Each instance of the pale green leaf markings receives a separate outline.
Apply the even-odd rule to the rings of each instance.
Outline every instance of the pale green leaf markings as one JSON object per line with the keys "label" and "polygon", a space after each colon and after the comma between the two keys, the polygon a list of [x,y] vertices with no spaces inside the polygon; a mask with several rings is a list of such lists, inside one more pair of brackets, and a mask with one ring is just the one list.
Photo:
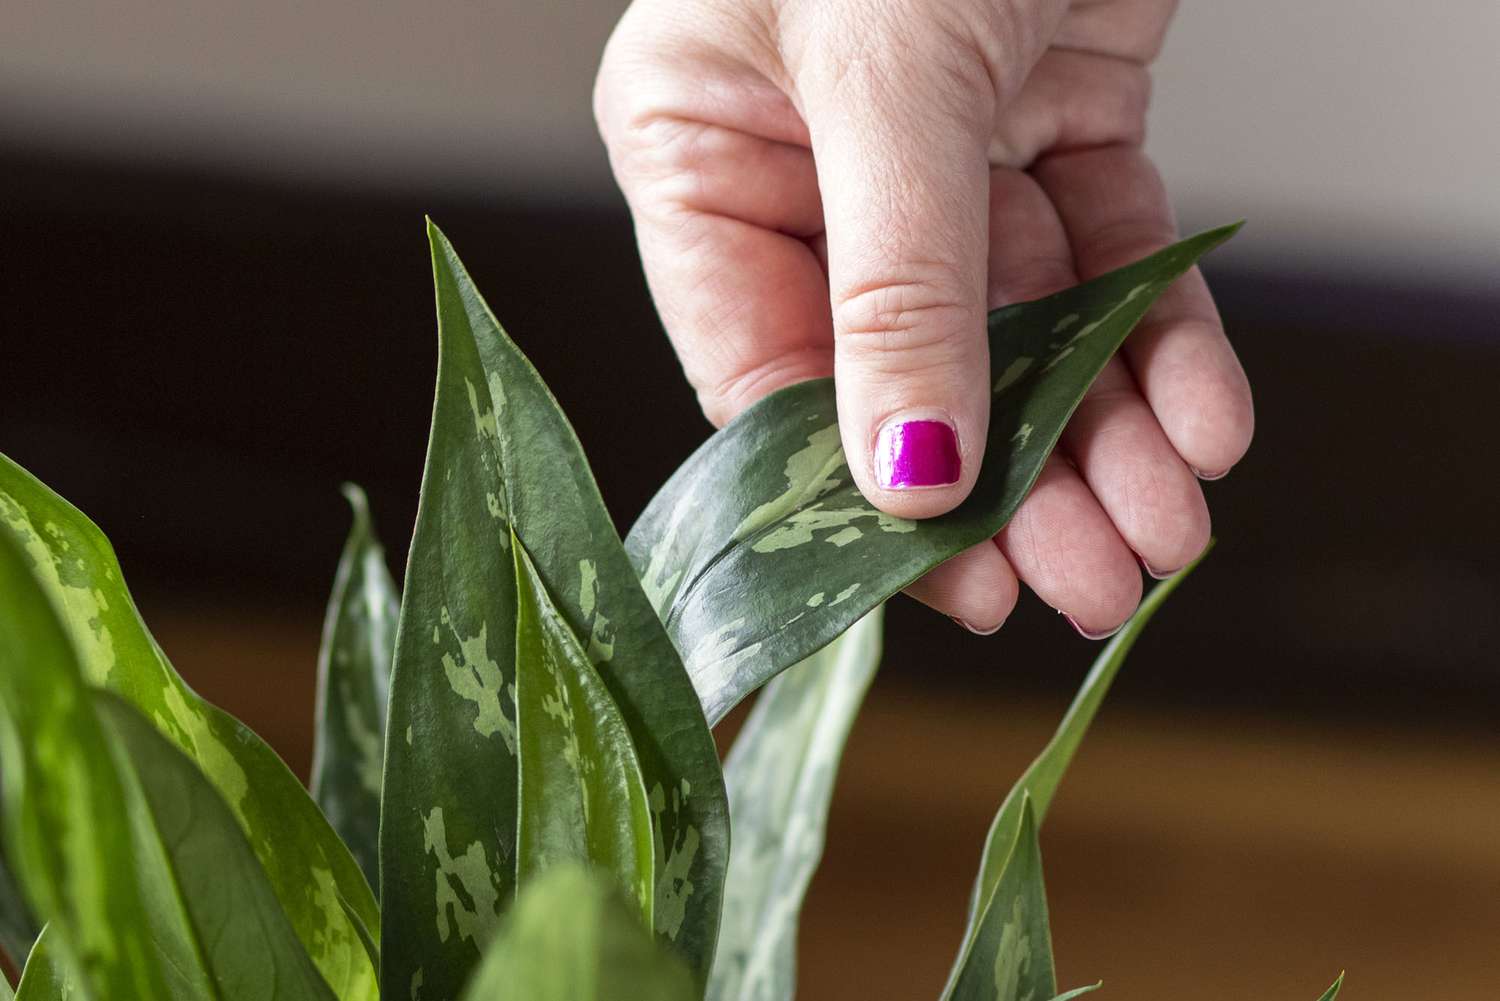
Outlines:
{"label": "pale green leaf markings", "polygon": [[1057,994],[1037,826],[1029,796],[1023,794],[1020,806],[1020,823],[973,948],[973,961],[965,964],[952,984],[943,994],[944,1001],[1039,1001],[1052,998]]}
{"label": "pale green leaf markings", "polygon": [[661,948],[640,922],[633,905],[626,902],[614,887],[572,864],[554,867],[526,887],[492,943],[463,995],[464,1001],[695,1001],[698,997],[690,971],[668,950]]}
{"label": "pale green leaf markings", "polygon": [[[504,672],[489,650],[488,623],[482,623],[477,634],[465,637],[454,627],[448,610],[445,606],[441,612],[441,622],[452,636],[457,649],[443,654],[441,658],[442,667],[454,694],[473,704],[474,714],[472,725],[475,731],[483,737],[500,735],[510,753],[515,751],[515,728],[511,718],[513,714],[513,698],[508,689]],[[512,702],[512,712],[508,713],[502,703],[503,699]]]}
{"label": "pale green leaf markings", "polygon": [[649,928],[653,909],[654,869],[652,822],[636,752],[624,720],[582,646],[552,602],[524,546],[512,536],[519,607],[517,634],[517,721],[520,787],[517,848],[517,881],[523,885],[557,864],[575,862],[612,877],[636,900],[641,918]]}
{"label": "pale green leaf markings", "polygon": [[847,471],[838,425],[833,422],[808,436],[806,447],[790,455],[786,461],[784,472],[787,482],[786,491],[756,508],[736,527],[732,537],[737,540],[748,539],[838,487],[843,479],[836,474]]}
{"label": "pale green leaf markings", "polygon": [[90,683],[103,684],[132,703],[190,756],[232,808],[302,943],[341,1001],[367,1001],[375,996],[376,980],[353,927],[336,901],[341,892],[367,923],[378,920],[374,898],[357,864],[302,785],[274,752],[237,720],[201,699],[180,679],[140,619],[107,538],[86,517],[6,457],[0,455],[0,531],[25,553],[25,560],[64,619],[63,626],[79,653],[83,675]]}
{"label": "pale green leaf markings", "polygon": [[496,859],[493,867],[482,842],[473,840],[455,856],[450,846],[442,808],[434,807],[423,819],[424,849],[433,856],[436,864],[434,875],[434,903],[435,927],[441,941],[446,942],[456,933],[458,939],[477,943],[501,912],[501,891],[510,880],[501,880],[501,860]]}
{"label": "pale green leaf markings", "polygon": [[[627,548],[688,669],[709,719],[715,722],[749,692],[831,641],[866,612],[940,563],[999,532],[1026,496],[1090,384],[1163,289],[1234,231],[1229,227],[1188,239],[1134,264],[1048,298],[995,310],[988,319],[992,386],[996,387],[986,448],[976,484],[964,504],[943,516],[914,524],[882,519],[863,498],[848,472],[834,431],[836,404],[832,380],[805,381],[767,396],[710,438],[674,475],[650,503],[627,539]],[[833,549],[840,565],[855,568],[863,589],[842,602],[808,606],[805,581],[819,580]],[[725,622],[744,618],[727,650],[719,634]],[[734,482],[733,491],[715,485]]]}
{"label": "pale green leaf markings", "polygon": [[[430,226],[439,326],[438,381],[421,502],[406,581],[388,735],[411,735],[388,741],[381,841],[386,930],[381,955],[386,993],[404,997],[419,971],[427,999],[454,998],[476,958],[472,943],[453,934],[444,942],[431,919],[434,856],[425,852],[422,819],[440,806],[451,853],[479,841],[501,884],[502,909],[516,892],[517,761],[500,736],[515,719],[517,598],[509,529],[525,542],[542,586],[615,704],[637,751],[644,788],[680,789],[689,782],[691,797],[653,816],[654,885],[662,892],[664,873],[681,871],[680,885],[693,888],[653,912],[670,915],[680,900],[682,916],[674,944],[702,979],[711,956],[727,849],[727,817],[717,755],[690,682],[611,524],[576,438],[533,368],[501,329],[445,238]],[[471,644],[481,633],[486,643],[482,655]],[[431,642],[433,625],[440,626],[439,645]],[[453,632],[439,620],[446,608]]]}
{"label": "pale green leaf markings", "polygon": [[726,887],[723,927],[707,994],[708,1001],[790,1001],[796,983],[796,938],[801,905],[823,850],[829,806],[842,750],[880,659],[883,606],[878,607],[828,647],[773,679],[759,697],[726,761],[726,782],[730,795],[735,837]]}
{"label": "pale green leaf markings", "polygon": [[[656,930],[675,942],[681,935],[691,900],[698,889],[694,882],[695,864],[698,860],[701,838],[699,830],[685,821],[687,801],[691,798],[691,786],[684,780],[680,787],[675,787],[668,793],[659,783],[651,789],[647,802],[653,818],[652,828],[657,863],[654,919]],[[668,830],[673,832],[669,841]]]}
{"label": "pale green leaf markings", "polygon": [[1028,812],[1039,826],[1044,819],[1063,776],[1126,657],[1154,614],[1200,561],[1203,556],[1153,588],[1130,619],[1099,654],[1051,740],[1011,788],[992,822],[981,858],[981,866],[971,898],[964,939],[950,975],[946,997],[950,997],[956,983],[974,967],[985,963],[981,939],[994,942],[993,927],[1005,917],[997,910],[1000,886],[1016,850],[1018,833]]}

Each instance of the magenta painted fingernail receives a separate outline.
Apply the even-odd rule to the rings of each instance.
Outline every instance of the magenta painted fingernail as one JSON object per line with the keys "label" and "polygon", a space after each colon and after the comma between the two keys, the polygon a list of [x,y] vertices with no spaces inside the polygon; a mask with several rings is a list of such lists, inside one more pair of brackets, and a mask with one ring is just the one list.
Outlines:
{"label": "magenta painted fingernail", "polygon": [[988,628],[981,628],[976,626],[957,616],[950,616],[953,622],[968,631],[979,636],[987,636],[992,635],[1000,629],[1004,621]]}
{"label": "magenta painted fingernail", "polygon": [[1084,638],[1093,641],[1106,639],[1112,636],[1123,628],[1123,623],[1111,629],[1100,632],[1091,632],[1086,630],[1070,615],[1063,613],[1064,617],[1073,628]]}
{"label": "magenta painted fingernail", "polygon": [[881,487],[889,489],[904,489],[948,485],[959,481],[961,473],[961,462],[956,435],[952,426],[943,420],[920,419],[916,420],[893,420],[885,424],[878,433],[874,451],[874,462],[877,481]]}

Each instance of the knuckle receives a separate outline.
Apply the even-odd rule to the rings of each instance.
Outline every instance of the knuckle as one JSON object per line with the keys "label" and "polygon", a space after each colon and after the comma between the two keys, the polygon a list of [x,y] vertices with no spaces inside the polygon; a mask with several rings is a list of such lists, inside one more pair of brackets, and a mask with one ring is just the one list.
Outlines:
{"label": "knuckle", "polygon": [[1075,254],[1078,258],[1108,262],[1104,268],[1114,268],[1119,263],[1133,261],[1149,255],[1174,242],[1176,236],[1170,221],[1152,212],[1148,217],[1124,218],[1096,228],[1081,236],[1074,246]]}
{"label": "knuckle", "polygon": [[845,347],[876,352],[944,349],[958,345],[972,331],[968,329],[983,312],[966,283],[936,268],[929,275],[916,279],[879,282],[841,296],[835,305],[833,313],[835,336]]}

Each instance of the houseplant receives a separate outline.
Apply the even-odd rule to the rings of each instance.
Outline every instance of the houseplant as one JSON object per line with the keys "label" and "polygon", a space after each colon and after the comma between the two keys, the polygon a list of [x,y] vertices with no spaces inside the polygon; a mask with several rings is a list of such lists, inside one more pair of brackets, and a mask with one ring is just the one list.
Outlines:
{"label": "houseplant", "polygon": [[[0,831],[16,893],[0,892],[0,946],[26,961],[20,1001],[60,998],[389,999],[790,998],[797,912],[816,863],[838,754],[878,661],[882,602],[930,568],[999,530],[1027,492],[1084,391],[1158,293],[1233,229],[1211,231],[1063,294],[997,311],[989,319],[995,391],[988,451],[971,499],[952,514],[918,524],[874,511],[854,488],[839,448],[830,382],[809,382],[770,396],[705,443],[669,480],[622,543],[608,517],[575,436],[540,378],[496,322],[445,237],[429,225],[440,323],[438,378],[419,513],[399,599],[360,493],[350,490],[356,520],[337,573],[320,660],[319,734],[311,795],[257,736],[183,684],[137,614],[106,538],[90,521],[14,463],[0,457]],[[966,932],[943,999],[1048,999],[1057,993],[1036,834],[1061,775],[1131,644],[1186,571],[1159,585],[1103,652],[1054,738],[1002,804],[985,845]],[[723,767],[708,727],[760,686],[766,687]]]}

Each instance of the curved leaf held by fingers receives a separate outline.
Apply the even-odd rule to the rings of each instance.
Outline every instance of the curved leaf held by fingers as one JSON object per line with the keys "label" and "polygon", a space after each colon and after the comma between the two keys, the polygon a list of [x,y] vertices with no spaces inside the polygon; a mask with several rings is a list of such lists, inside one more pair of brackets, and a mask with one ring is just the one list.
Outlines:
{"label": "curved leaf held by fingers", "polygon": [[985,458],[970,498],[947,515],[918,522],[891,517],[873,508],[855,486],[841,448],[832,380],[815,380],[788,387],[752,406],[698,449],[652,500],[628,536],[627,548],[649,596],[683,656],[710,722],[716,722],[746,694],[835,638],[863,615],[933,567],[999,532],[1026,496],[1074,410],[1099,372],[1159,295],[1203,255],[1230,237],[1238,227],[1223,227],[1191,238],[1133,264],[1053,296],[996,310],[988,318],[994,395]]}

